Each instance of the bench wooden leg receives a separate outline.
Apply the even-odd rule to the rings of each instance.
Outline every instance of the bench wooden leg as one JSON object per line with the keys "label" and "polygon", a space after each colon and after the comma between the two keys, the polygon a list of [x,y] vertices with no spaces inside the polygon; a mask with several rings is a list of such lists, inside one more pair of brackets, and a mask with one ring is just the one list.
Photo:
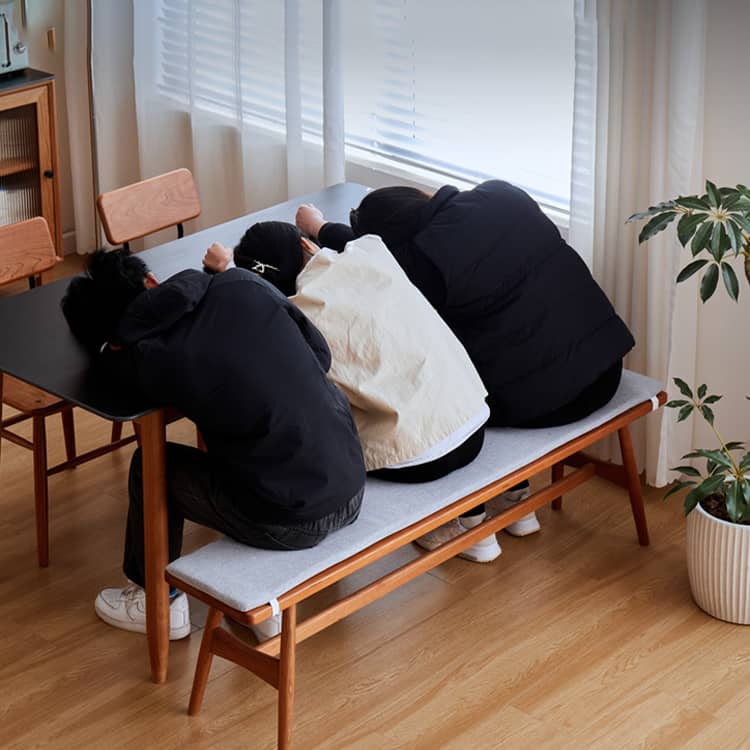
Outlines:
{"label": "bench wooden leg", "polygon": [[61,412],[61,416],[66,456],[67,461],[75,460],[76,455],[76,444],[73,411],[73,407],[71,406],[66,408]]}
{"label": "bench wooden leg", "polygon": [[35,509],[38,563],[40,567],[47,567],[49,563],[48,518],[47,456],[45,421],[44,416],[34,415],[32,419],[33,447],[33,462]]}
{"label": "bench wooden leg", "polygon": [[[562,479],[564,475],[564,462],[560,462],[553,465],[551,469],[551,478],[553,483]],[[561,511],[562,505],[562,496],[558,496],[552,500],[551,506],[553,510]]]}
{"label": "bench wooden leg", "polygon": [[278,690],[279,694],[278,713],[278,750],[291,750],[292,724],[295,680],[296,638],[296,604],[283,611],[282,624]]}
{"label": "bench wooden leg", "polygon": [[627,425],[618,430],[618,434],[624,467],[627,479],[627,485],[639,543],[644,546],[649,545],[649,537],[639,476],[637,470],[629,428]]}
{"label": "bench wooden leg", "polygon": [[220,610],[211,607],[209,611],[200,648],[190,699],[188,712],[190,716],[197,715],[200,711],[209,673],[213,658],[213,654],[211,648],[215,630],[220,626],[223,615]]}
{"label": "bench wooden leg", "polygon": [[122,435],[122,422],[116,421],[112,421],[111,438],[112,443],[116,442],[120,440]]}

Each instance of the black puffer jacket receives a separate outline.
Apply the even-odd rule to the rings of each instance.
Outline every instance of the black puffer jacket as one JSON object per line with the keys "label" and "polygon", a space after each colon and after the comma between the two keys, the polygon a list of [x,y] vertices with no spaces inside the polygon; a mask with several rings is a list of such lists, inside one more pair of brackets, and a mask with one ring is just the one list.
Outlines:
{"label": "black puffer jacket", "polygon": [[345,396],[325,377],[331,361],[328,345],[313,324],[281,294],[255,274],[238,268],[215,276],[193,270],[184,271],[138,296],[127,309],[117,334],[133,364],[139,387],[158,404],[175,407],[198,425],[221,478],[237,501],[254,505],[245,514],[264,522],[283,523],[295,520],[317,520],[339,509],[364,486],[365,470],[358,437]]}
{"label": "black puffer jacket", "polygon": [[[451,186],[442,187],[423,208],[419,223],[420,229],[409,243],[389,248],[410,279],[430,301],[464,345],[488,389],[493,424],[517,425],[554,411],[574,399],[634,346],[633,337],[577,253],[563,241],[556,227],[525,192],[503,181],[488,181],[465,193]],[[319,242],[340,251],[353,234],[350,228],[340,224],[325,224],[320,231]]]}

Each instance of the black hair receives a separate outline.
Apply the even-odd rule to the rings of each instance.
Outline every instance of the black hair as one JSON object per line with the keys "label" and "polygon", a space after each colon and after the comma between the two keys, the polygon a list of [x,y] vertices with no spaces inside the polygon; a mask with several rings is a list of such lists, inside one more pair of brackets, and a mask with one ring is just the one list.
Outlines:
{"label": "black hair", "polygon": [[301,243],[301,233],[295,225],[277,221],[255,223],[247,230],[234,250],[234,261],[237,266],[257,273],[275,286],[286,296],[292,296],[296,291],[296,279],[303,266],[303,253]]}
{"label": "black hair", "polygon": [[133,299],[145,289],[144,282],[149,270],[143,260],[124,249],[108,251],[98,250],[92,255],[85,272],[71,281],[61,302],[62,311],[73,334],[90,352],[98,352],[106,342],[116,343],[117,329],[123,313]]}
{"label": "black hair", "polygon": [[378,234],[389,248],[398,247],[410,241],[421,230],[423,223],[423,210],[431,197],[417,188],[402,186],[395,186],[377,189],[367,194],[360,203],[359,207],[350,213],[350,223],[355,236],[359,237],[368,234]]}

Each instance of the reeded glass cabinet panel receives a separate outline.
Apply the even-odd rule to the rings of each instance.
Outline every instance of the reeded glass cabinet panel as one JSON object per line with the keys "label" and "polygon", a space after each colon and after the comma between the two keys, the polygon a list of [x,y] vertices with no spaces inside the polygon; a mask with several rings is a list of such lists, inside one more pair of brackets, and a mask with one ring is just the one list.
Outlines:
{"label": "reeded glass cabinet panel", "polygon": [[54,85],[50,75],[28,69],[22,76],[0,79],[0,224],[5,225],[42,215],[47,221],[58,252],[62,254],[59,220],[59,201],[56,180],[56,148],[54,126]]}

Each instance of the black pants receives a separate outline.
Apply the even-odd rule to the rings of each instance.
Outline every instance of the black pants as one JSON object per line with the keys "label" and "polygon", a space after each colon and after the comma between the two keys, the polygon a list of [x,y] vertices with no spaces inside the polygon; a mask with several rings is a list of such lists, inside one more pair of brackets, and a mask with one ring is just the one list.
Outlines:
{"label": "black pants", "polygon": [[[266,549],[293,550],[313,547],[323,540],[330,532],[353,523],[358,516],[364,491],[364,487],[341,508],[320,520],[309,522],[294,521],[287,525],[261,523],[248,516],[249,498],[240,506],[224,489],[206,453],[185,445],[166,443],[166,478],[167,488],[169,561],[179,558],[181,551],[184,521],[187,519],[216,530],[243,544]],[[143,587],[145,583],[145,562],[142,465],[140,449],[135,452],[131,463],[129,479],[129,507],[126,531],[123,571],[130,580]]]}
{"label": "black pants", "polygon": [[[586,417],[609,402],[615,394],[619,386],[623,367],[622,360],[619,360],[569,403],[547,414],[517,425],[512,426],[516,427],[533,429],[559,426],[577,421]],[[485,512],[483,504],[467,512],[464,516],[472,516]],[[523,489],[529,487],[529,482],[525,480],[509,489],[514,490]]]}
{"label": "black pants", "polygon": [[379,469],[368,473],[372,476],[389,481],[403,483],[419,483],[433,481],[438,479],[457,469],[467,465],[478,455],[482,447],[484,438],[484,426],[474,433],[463,443],[442,457],[426,463],[400,468],[389,468]]}

